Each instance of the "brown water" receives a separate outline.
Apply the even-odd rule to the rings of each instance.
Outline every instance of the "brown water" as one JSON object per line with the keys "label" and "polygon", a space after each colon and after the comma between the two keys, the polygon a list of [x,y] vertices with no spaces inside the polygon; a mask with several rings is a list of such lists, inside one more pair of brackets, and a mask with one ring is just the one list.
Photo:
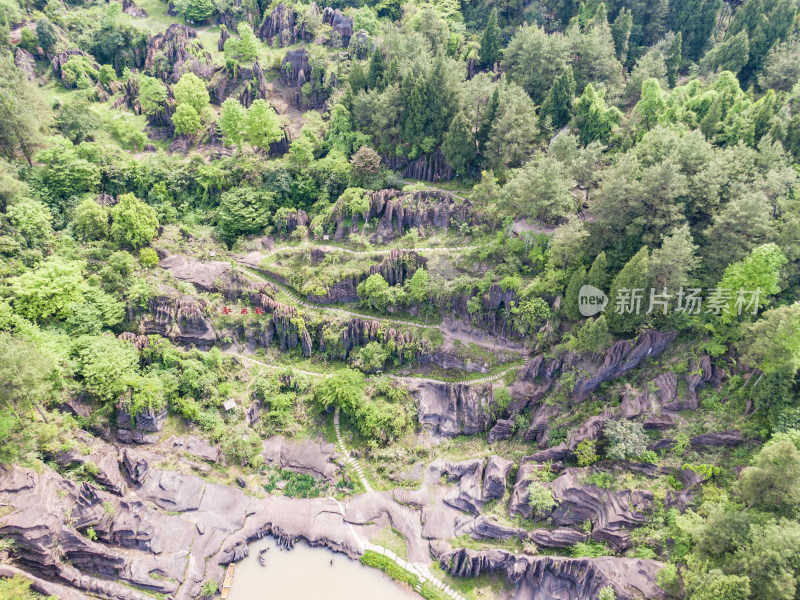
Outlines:
{"label": "brown water", "polygon": [[[320,548],[314,548],[298,543],[292,551],[279,550],[272,538],[267,537],[250,544],[248,557],[236,564],[234,580],[228,600],[420,600],[419,596],[410,589],[402,587],[376,569],[365,567],[343,555]],[[266,567],[259,565],[259,550],[269,547],[265,555]]]}

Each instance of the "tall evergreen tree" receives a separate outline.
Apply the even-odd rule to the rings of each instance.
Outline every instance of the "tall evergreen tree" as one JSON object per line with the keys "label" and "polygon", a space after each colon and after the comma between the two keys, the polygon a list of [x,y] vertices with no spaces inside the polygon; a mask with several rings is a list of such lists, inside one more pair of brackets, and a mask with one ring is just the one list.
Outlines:
{"label": "tall evergreen tree", "polygon": [[367,86],[367,77],[359,60],[355,60],[348,77],[348,82],[354,94],[358,94],[358,92],[366,90]]}
{"label": "tall evergreen tree", "polygon": [[680,67],[682,55],[682,33],[678,32],[675,34],[670,33],[670,37],[668,41],[665,57],[665,62],[667,69],[667,75],[669,86],[674,87],[676,83],[678,70]]}
{"label": "tall evergreen tree", "polygon": [[696,61],[701,57],[704,49],[709,40],[711,33],[716,22],[716,16],[722,5],[722,0],[685,0],[676,3],[672,18],[673,31],[682,32],[682,37],[684,56],[691,60]]}
{"label": "tall evergreen tree", "polygon": [[643,246],[637,254],[633,256],[613,280],[609,294],[609,303],[605,311],[609,329],[613,332],[619,334],[629,334],[635,332],[644,320],[649,306],[650,279],[649,274],[649,252],[647,246]]}
{"label": "tall evergreen tree", "polygon": [[586,284],[590,285],[605,291],[608,284],[607,259],[605,252],[600,252],[594,260],[586,278]]}
{"label": "tall evergreen tree", "polygon": [[366,77],[366,84],[369,89],[377,89],[381,92],[384,88],[385,58],[381,49],[377,47],[371,55]]}
{"label": "tall evergreen tree", "polygon": [[480,53],[480,65],[485,68],[491,69],[501,56],[501,32],[498,23],[498,19],[497,8],[493,8],[490,14],[487,26],[481,38]]}
{"label": "tall evergreen tree", "polygon": [[556,80],[551,88],[545,101],[542,105],[540,112],[540,122],[543,126],[549,121],[550,126],[555,130],[559,129],[567,124],[571,120],[575,91],[575,81],[573,75],[572,69],[568,66]]}
{"label": "tall evergreen tree", "polygon": [[477,138],[479,151],[483,153],[491,131],[492,125],[498,113],[500,103],[499,92],[499,86],[496,86],[481,118],[476,137]]}
{"label": "tall evergreen tree", "polygon": [[459,175],[466,175],[474,165],[477,155],[477,151],[474,137],[469,127],[469,123],[463,113],[459,113],[453,120],[447,133],[444,138],[442,150],[449,163]]}
{"label": "tall evergreen tree", "polygon": [[620,62],[625,63],[627,56],[629,45],[629,41],[633,20],[631,10],[623,7],[612,24],[611,29],[616,56]]}

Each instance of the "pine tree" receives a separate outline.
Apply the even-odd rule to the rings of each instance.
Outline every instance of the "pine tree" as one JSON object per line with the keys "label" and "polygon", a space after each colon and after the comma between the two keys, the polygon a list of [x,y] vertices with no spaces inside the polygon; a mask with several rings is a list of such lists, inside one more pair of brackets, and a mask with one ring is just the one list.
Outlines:
{"label": "pine tree", "polygon": [[674,5],[678,8],[673,14],[673,30],[682,34],[684,56],[691,60],[697,61],[702,55],[704,49],[707,44],[716,21],[717,14],[722,5],[722,0],[685,0]]}
{"label": "pine tree", "polygon": [[680,67],[682,54],[682,34],[679,32],[675,34],[670,33],[669,44],[668,42],[665,58],[665,62],[667,69],[668,82],[670,87],[674,87],[677,81],[677,74]]}
{"label": "pine tree", "polygon": [[496,86],[490,99],[482,115],[476,136],[480,153],[483,154],[488,141],[492,126],[499,110],[500,101],[499,94],[499,86]]}
{"label": "pine tree", "polygon": [[582,143],[586,145],[596,140],[607,143],[615,126],[620,124],[623,114],[615,107],[606,107],[602,94],[598,93],[592,84],[588,84],[585,89],[575,108],[575,124],[579,130]]}
{"label": "pine tree", "polygon": [[384,87],[385,58],[380,48],[376,48],[371,57],[370,60],[366,77],[366,81],[368,89],[375,89],[382,91]]}
{"label": "pine tree", "polygon": [[366,90],[367,86],[367,78],[360,61],[359,60],[355,60],[348,77],[348,82],[354,94],[358,94],[358,92]]}
{"label": "pine tree", "polygon": [[[610,331],[619,334],[629,334],[635,332],[641,324],[646,316],[649,304],[650,281],[649,272],[649,252],[647,246],[643,246],[637,254],[632,257],[614,279],[609,294],[609,303],[605,311]],[[634,298],[639,298],[638,303]]]}
{"label": "pine tree", "polygon": [[445,58],[443,54],[439,54],[434,60],[433,68],[427,74],[425,84],[428,103],[425,114],[427,123],[425,129],[426,136],[434,139],[437,145],[441,142],[457,109],[457,100],[453,91],[446,83],[447,75]]}
{"label": "pine tree", "polygon": [[490,14],[487,26],[481,38],[480,47],[480,65],[485,68],[491,69],[501,56],[501,32],[498,23],[498,19],[497,8],[493,8]]}
{"label": "pine tree", "polygon": [[582,286],[586,284],[586,269],[582,267],[576,269],[571,276],[564,297],[564,310],[567,316],[573,320],[579,320],[583,317],[580,312],[579,307],[579,293]]}
{"label": "pine tree", "polygon": [[601,290],[605,291],[608,284],[607,259],[605,252],[601,252],[594,260],[586,278],[586,284],[593,286]]}
{"label": "pine tree", "polygon": [[625,63],[628,51],[630,34],[633,23],[633,18],[630,9],[622,8],[611,26],[611,30],[614,43],[615,51],[617,57],[620,62]]}
{"label": "pine tree", "polygon": [[571,120],[575,91],[575,82],[572,70],[569,65],[555,81],[549,92],[547,97],[542,105],[540,113],[540,123],[543,127],[549,120],[550,125],[554,130],[558,130],[567,124]]}
{"label": "pine tree", "polygon": [[463,113],[459,113],[453,120],[442,144],[442,150],[449,163],[459,175],[466,175],[474,165],[477,155],[475,140],[469,127],[469,123]]}
{"label": "pine tree", "polygon": [[641,99],[636,105],[634,109],[644,130],[651,130],[658,122],[659,117],[666,107],[666,103],[664,99],[664,94],[660,86],[658,79],[652,78],[643,82],[642,87]]}

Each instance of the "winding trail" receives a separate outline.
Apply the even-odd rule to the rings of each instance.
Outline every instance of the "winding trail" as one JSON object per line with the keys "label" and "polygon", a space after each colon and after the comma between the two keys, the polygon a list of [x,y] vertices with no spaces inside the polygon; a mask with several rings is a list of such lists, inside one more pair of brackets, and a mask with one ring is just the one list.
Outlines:
{"label": "winding trail", "polygon": [[322,244],[314,244],[312,245],[286,246],[276,247],[263,254],[267,255],[281,253],[296,253],[319,249],[328,252],[341,252],[355,256],[365,256],[383,254],[389,253],[393,250],[407,250],[419,253],[427,253],[453,251],[465,251],[482,247],[479,244],[460,246],[425,247],[403,248],[384,248],[359,251],[354,250],[337,246]]}
{"label": "winding trail", "polygon": [[288,296],[295,303],[307,309],[315,311],[326,311],[338,313],[347,316],[358,318],[374,320],[381,322],[405,325],[418,328],[440,329],[442,324],[427,325],[415,322],[371,315],[351,311],[335,307],[311,303],[298,297],[296,293],[287,286],[279,282],[268,276],[264,275],[248,265],[240,265],[246,268],[246,273],[255,278],[273,285]]}
{"label": "winding trail", "polygon": [[356,458],[349,452],[344,443],[340,430],[340,410],[337,405],[334,415],[334,425],[340,453],[341,451],[358,476],[361,483],[368,493],[371,493],[375,491],[367,480],[362,467]]}

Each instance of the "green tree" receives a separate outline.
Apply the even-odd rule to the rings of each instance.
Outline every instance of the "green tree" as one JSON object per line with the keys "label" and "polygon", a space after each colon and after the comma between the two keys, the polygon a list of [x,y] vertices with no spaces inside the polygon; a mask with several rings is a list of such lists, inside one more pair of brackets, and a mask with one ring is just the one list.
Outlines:
{"label": "green tree", "polygon": [[173,123],[175,127],[175,133],[179,135],[195,135],[202,127],[202,123],[201,118],[197,111],[189,104],[178,105],[172,118]]}
{"label": "green tree", "polygon": [[36,26],[36,31],[38,43],[44,52],[49,52],[58,41],[58,37],[54,27],[50,20],[45,17],[38,19]]}
{"label": "green tree", "polygon": [[409,293],[412,299],[417,302],[420,303],[429,298],[429,278],[428,271],[421,267],[414,272],[414,274],[408,282]]}
{"label": "green tree", "polygon": [[258,46],[258,41],[251,27],[248,23],[243,21],[238,24],[237,29],[238,37],[230,37],[225,41],[224,50],[226,59],[233,60],[240,62],[251,62],[256,58]]}
{"label": "green tree", "polygon": [[560,503],[553,495],[552,491],[546,487],[540,482],[534,479],[528,486],[528,503],[532,511],[532,518],[540,520],[544,518]]}
{"label": "green tree", "polygon": [[676,5],[673,14],[673,30],[681,33],[684,56],[691,60],[697,61],[701,56],[709,40],[716,20],[717,14],[722,5],[722,0],[687,0]]}
{"label": "green tree", "polygon": [[586,277],[586,284],[593,286],[601,290],[606,290],[609,282],[609,277],[607,263],[607,258],[605,252],[601,252],[596,256]]}
{"label": "green tree", "polygon": [[671,233],[663,239],[661,247],[653,250],[649,264],[649,268],[654,286],[658,289],[676,290],[688,284],[691,275],[698,265],[699,261],[696,255],[698,245],[694,244],[688,224],[681,227],[673,229]]}
{"label": "green tree", "polygon": [[501,48],[502,40],[501,33],[498,22],[497,8],[493,8],[491,12],[485,29],[481,37],[479,54],[480,60],[480,66],[489,69],[501,58]]}
{"label": "green tree", "polygon": [[549,127],[553,129],[560,129],[569,123],[572,117],[573,105],[576,87],[571,67],[568,66],[555,81],[541,107],[540,114],[540,123],[543,128]]}
{"label": "green tree", "polygon": [[609,330],[615,333],[622,334],[632,333],[637,329],[644,319],[649,300],[645,296],[649,291],[650,286],[649,265],[649,252],[645,245],[637,254],[633,256],[613,280],[609,294],[609,303],[607,317]]}
{"label": "green tree", "polygon": [[217,12],[212,0],[186,0],[184,14],[186,20],[192,23],[204,23]]}
{"label": "green tree", "polygon": [[280,120],[277,114],[270,104],[265,100],[258,99],[253,101],[248,111],[247,118],[245,122],[244,133],[246,139],[253,145],[263,150],[267,150],[270,144],[281,139],[284,134],[280,124]]}
{"label": "green tree", "polygon": [[79,144],[86,139],[91,139],[96,131],[100,128],[100,120],[92,108],[89,102],[84,98],[77,97],[69,100],[63,104],[59,110],[56,122],[59,129],[65,137],[75,144]]}
{"label": "green tree", "polygon": [[385,58],[382,49],[376,48],[372,53],[370,59],[366,76],[366,87],[369,89],[376,89],[381,92],[385,86],[384,78],[385,72]]}
{"label": "green tree", "polygon": [[746,31],[741,31],[738,34],[727,39],[706,54],[703,61],[712,71],[729,71],[734,74],[738,73],[748,62],[750,49],[748,37]]}
{"label": "green tree", "polygon": [[244,187],[238,187],[227,191],[222,194],[217,212],[217,224],[224,240],[230,245],[241,235],[262,233],[269,224],[271,215],[276,207],[274,192],[267,191],[258,188]]}
{"label": "green tree", "polygon": [[629,45],[629,41],[631,30],[633,23],[633,18],[631,10],[623,7],[618,14],[612,25],[611,30],[616,57],[620,62],[625,63],[627,57]]}
{"label": "green tree", "polygon": [[665,56],[665,63],[667,70],[668,85],[673,88],[676,84],[678,71],[681,65],[682,51],[682,34],[680,31],[676,33],[670,33],[667,38],[667,46]]}
{"label": "green tree", "polygon": [[315,400],[321,408],[326,409],[333,407],[339,407],[344,413],[353,414],[362,402],[365,391],[364,374],[351,369],[342,369],[329,378],[322,378],[314,385],[313,394]]}
{"label": "green tree", "polygon": [[73,230],[78,238],[84,240],[96,240],[105,238],[108,234],[109,230],[109,221],[110,214],[108,208],[101,205],[92,198],[87,198],[81,202],[75,210],[72,224]]}
{"label": "green tree", "polygon": [[599,141],[606,144],[610,141],[614,127],[620,125],[622,118],[622,113],[615,107],[607,107],[603,98],[603,94],[597,92],[592,84],[588,84],[576,105],[574,123],[578,130],[581,142],[586,145],[593,141]]}
{"label": "green tree", "polygon": [[243,139],[247,115],[247,111],[236,98],[227,98],[221,105],[219,125],[225,144],[235,144],[240,147]]}
{"label": "green tree", "polygon": [[641,423],[622,419],[618,420],[611,420],[606,423],[604,427],[604,434],[609,443],[606,453],[610,459],[623,460],[635,459],[641,456],[646,450],[649,442],[647,436]]}
{"label": "green tree", "polygon": [[121,394],[129,390],[136,378],[139,360],[137,351],[131,344],[111,336],[82,336],[75,341],[70,350],[71,355],[75,361],[76,371],[84,387],[89,394],[104,402],[116,401]]}
{"label": "green tree", "polygon": [[131,192],[120,196],[117,203],[111,210],[112,223],[110,231],[111,238],[120,246],[127,245],[136,248],[149,244],[156,235],[159,223],[154,209],[136,198]]}
{"label": "green tree", "polygon": [[751,597],[749,578],[737,575],[726,575],[716,568],[707,574],[704,581],[691,593],[691,600],[749,600]]}
{"label": "green tree", "polygon": [[14,308],[17,313],[35,323],[52,319],[66,319],[71,304],[80,302],[83,298],[84,281],[83,274],[84,265],[80,262],[67,260],[54,254],[34,270],[29,270],[10,280]]}
{"label": "green tree", "polygon": [[459,113],[452,121],[449,130],[445,136],[442,146],[442,150],[449,163],[458,174],[463,175],[467,174],[473,166],[477,157],[477,150],[475,140],[470,129],[469,123],[463,113]]}
{"label": "green tree", "polygon": [[522,215],[536,218],[548,223],[554,223],[571,213],[575,212],[576,206],[570,191],[572,182],[564,177],[560,163],[550,155],[546,154],[528,162],[513,174],[511,179],[501,192],[501,200],[510,212],[517,212]]}
{"label": "green tree", "polygon": [[[480,153],[483,154],[491,132],[493,124],[500,108],[500,103],[499,86],[495,86],[486,108],[482,114],[476,136]],[[800,118],[798,121],[798,155],[800,155]]]}
{"label": "green tree", "polygon": [[14,160],[19,151],[31,166],[35,150],[41,140],[39,119],[46,118],[48,113],[38,91],[15,65],[10,53],[0,53],[0,153],[10,160]]}
{"label": "green tree", "polygon": [[139,102],[143,113],[148,116],[153,115],[161,111],[168,98],[168,94],[167,89],[161,81],[155,78],[142,75],[139,80]]}
{"label": "green tree", "polygon": [[[728,313],[722,315],[722,321],[727,322],[735,320],[739,313],[737,306],[739,291],[752,292],[759,290],[758,301],[758,306],[753,306],[748,311],[746,306],[742,306],[742,314],[753,312],[769,303],[769,296],[776,294],[780,291],[781,269],[787,262],[786,257],[776,244],[770,243],[757,247],[744,259],[727,267],[717,287],[722,290],[728,290],[733,294],[728,304]],[[746,301],[751,299],[747,296]]]}
{"label": "green tree", "polygon": [[357,288],[357,292],[363,304],[376,310],[381,310],[385,309],[390,299],[389,290],[389,285],[383,277],[379,273],[375,273],[359,284]]}
{"label": "green tree", "polygon": [[564,298],[564,310],[566,315],[573,320],[579,320],[583,318],[579,308],[579,292],[582,286],[586,284],[586,270],[583,266],[575,269],[570,277],[566,290]]}
{"label": "green tree", "polygon": [[794,374],[800,367],[800,301],[790,305],[785,305],[766,311],[758,321],[743,325],[742,340],[738,346],[743,362],[768,374],[775,373],[786,367]]}
{"label": "green tree", "polygon": [[744,470],[735,485],[735,489],[749,507],[756,506],[763,510],[790,514],[800,503],[800,452],[791,441],[785,440],[766,446],[757,454],[752,466]]}
{"label": "green tree", "polygon": [[643,82],[641,94],[641,98],[634,109],[643,130],[651,130],[658,122],[660,116],[665,109],[666,105],[663,92],[658,79],[652,78]]}
{"label": "green tree", "polygon": [[204,82],[192,72],[188,72],[181,76],[180,80],[173,86],[173,93],[175,100],[177,106],[187,105],[192,107],[198,115],[202,115],[206,110],[209,104],[209,94]]}
{"label": "green tree", "polygon": [[600,354],[604,353],[610,346],[613,340],[608,330],[607,320],[604,315],[601,315],[594,319],[587,320],[577,332],[576,337],[576,347],[578,350]]}
{"label": "green tree", "polygon": [[361,91],[366,91],[367,87],[367,76],[365,73],[360,60],[355,59],[348,76],[348,82],[354,94],[356,94]]}

